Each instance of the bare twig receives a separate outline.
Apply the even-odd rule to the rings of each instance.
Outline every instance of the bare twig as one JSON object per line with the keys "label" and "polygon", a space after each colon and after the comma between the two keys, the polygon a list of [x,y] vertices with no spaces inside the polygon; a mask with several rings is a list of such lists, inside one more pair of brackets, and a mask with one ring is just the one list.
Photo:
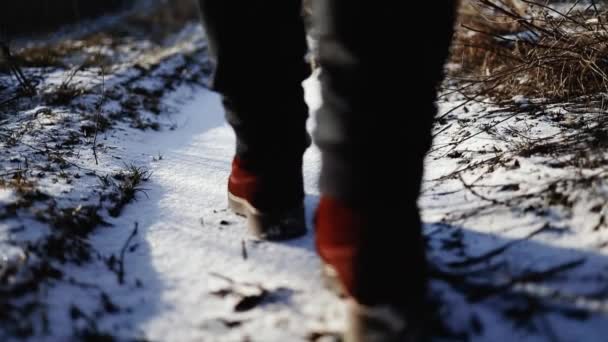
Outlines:
{"label": "bare twig", "polygon": [[462,261],[447,263],[451,267],[468,267],[485,262],[503,253],[507,250],[516,245],[526,241],[543,232],[547,230],[551,226],[547,225],[543,225],[543,226],[535,230],[528,234],[523,238],[518,240],[514,240],[504,244],[504,245],[489,251],[478,256],[468,258]]}
{"label": "bare twig", "polygon": [[132,232],[129,236],[122,248],[120,253],[120,257],[118,266],[119,268],[117,272],[118,280],[120,284],[124,284],[125,266],[124,268],[125,256],[127,251],[130,247],[132,239],[138,234],[138,224],[136,221],[134,228]]}
{"label": "bare twig", "polygon": [[11,72],[21,85],[28,95],[32,95],[36,94],[36,90],[34,86],[30,82],[21,70],[18,64],[12,55],[9,46],[5,42],[0,42],[0,47],[1,59],[5,60]]}
{"label": "bare twig", "polygon": [[101,90],[102,94],[99,102],[96,107],[97,110],[96,117],[95,129],[92,148],[95,161],[96,165],[98,165],[97,146],[97,139],[99,130],[99,126],[101,115],[102,108],[106,98],[105,81],[105,69],[103,66],[101,69],[102,84],[101,82]]}
{"label": "bare twig", "polygon": [[248,254],[246,246],[246,243],[243,239],[241,242],[242,258],[245,260],[249,259],[248,258]]}

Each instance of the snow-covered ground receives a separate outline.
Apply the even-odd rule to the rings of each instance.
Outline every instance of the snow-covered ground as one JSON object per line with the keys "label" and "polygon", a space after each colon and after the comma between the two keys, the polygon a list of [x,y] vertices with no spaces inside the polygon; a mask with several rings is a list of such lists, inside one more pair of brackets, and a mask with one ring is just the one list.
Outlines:
{"label": "snow-covered ground", "polygon": [[[312,225],[308,236],[285,244],[256,241],[246,234],[243,220],[226,210],[226,184],[234,148],[234,135],[224,121],[219,97],[196,82],[161,95],[158,117],[150,115],[160,122],[160,131],[139,129],[128,122],[121,122],[100,134],[97,158],[90,147],[80,148],[65,158],[78,165],[68,172],[78,176],[72,185],[58,175],[55,181],[41,177],[40,189],[59,198],[59,203],[94,203],[102,174],[115,174],[129,164],[150,172],[150,179],[137,187],[136,201],[126,206],[118,217],[101,214],[108,225],[100,226],[87,237],[95,257],[83,263],[52,261],[62,275],[46,276],[42,285],[32,294],[21,297],[1,308],[15,310],[32,320],[34,335],[20,339],[38,341],[92,340],[94,336],[121,340],[187,341],[333,341],[344,326],[344,303],[324,288],[319,278],[319,261],[314,250]],[[541,116],[503,112],[483,103],[464,106],[437,123],[435,144],[427,160],[427,172],[420,203],[422,208],[432,268],[432,297],[437,300],[443,322],[451,329],[451,341],[606,341],[608,334],[608,230],[602,218],[606,209],[603,165],[573,165],[567,155],[542,154],[543,147],[562,133],[555,123],[565,121],[574,128],[578,118],[558,111]],[[24,244],[15,241],[34,241],[53,229],[33,216],[4,216],[0,224],[0,281],[5,279],[5,265],[37,264],[33,260],[24,261]],[[158,53],[170,57],[150,62],[162,80],[175,79],[173,71],[191,68],[179,55],[205,46],[200,38]],[[310,223],[318,198],[317,179],[320,166],[318,149],[312,146],[305,155],[306,205]],[[155,94],[154,78],[130,80],[129,75],[146,68],[123,69],[125,79],[104,80],[109,84],[136,83],[138,92]],[[312,114],[310,129],[314,128],[314,112],[321,104],[318,82],[315,75],[304,83]],[[28,164],[26,149],[41,139],[28,138],[27,145],[3,145],[16,163]],[[0,203],[5,210],[18,198],[13,186],[0,183]],[[44,110],[36,122],[39,132],[56,124],[55,117]],[[455,96],[440,100],[441,113],[463,101]],[[110,96],[104,111],[123,110]],[[15,327],[0,326],[0,338]],[[525,99],[516,99],[518,106],[529,105]],[[579,185],[581,181],[598,185],[592,188]],[[202,34],[198,31],[186,30],[183,35]],[[9,293],[0,285],[0,296]],[[399,228],[399,217],[395,215],[395,228]],[[90,188],[73,189],[81,183]]]}
{"label": "snow-covered ground", "polygon": [[[145,185],[146,191],[116,219],[111,219],[112,228],[97,230],[90,242],[101,255],[118,255],[137,224],[137,233],[129,242],[125,259],[124,285],[100,263],[67,270],[69,276],[93,287],[57,283],[47,294],[50,308],[48,318],[52,333],[48,340],[64,340],[72,337],[74,326],[85,327],[91,323],[65,308],[75,307],[93,320],[96,331],[110,333],[119,339],[142,338],[155,341],[305,341],[340,331],[344,317],[342,302],[324,289],[319,279],[318,262],[312,243],[313,235],[288,243],[255,242],[246,234],[243,221],[226,210],[225,186],[234,147],[234,136],[223,120],[223,112],[217,95],[201,88],[194,90],[180,89],[166,100],[180,110],[171,115],[175,129],[161,132],[145,132],[129,129],[108,136],[105,144],[112,147],[112,155],[147,167],[154,174]],[[546,223],[511,210],[497,210],[490,215],[478,215],[459,224],[438,223],[438,212],[453,214],[464,208],[478,205],[480,200],[450,182],[434,187],[437,176],[459,166],[453,158],[432,159],[432,153],[428,163],[427,188],[421,200],[430,224],[425,228],[430,240],[432,264],[454,277],[436,273],[433,285],[434,295],[439,298],[446,324],[462,336],[456,340],[487,341],[604,341],[607,332],[605,298],[607,261],[600,251],[590,248],[586,232],[573,229],[564,234],[557,228],[542,230]],[[313,147],[306,153],[305,162],[308,213],[310,219],[318,198],[316,183],[319,167],[319,152]],[[306,81],[307,97],[313,111],[319,104],[318,84],[314,77]],[[475,256],[533,235],[484,261],[476,261]],[[528,273],[534,271],[540,272],[565,264],[563,272],[544,276]],[[521,161],[522,175],[532,179],[532,163]],[[104,309],[101,293],[105,293],[116,308]],[[495,182],[503,184],[517,182],[500,176]],[[250,308],[243,302],[245,298],[255,298]],[[508,282],[522,275],[528,275],[513,284]]]}
{"label": "snow-covered ground", "polygon": [[[139,247],[127,256],[125,285],[119,285],[114,274],[91,269],[79,270],[78,279],[94,278],[94,283],[110,293],[113,303],[133,309],[132,313],[117,314],[97,322],[100,331],[110,331],[118,337],[144,337],[156,341],[216,340],[241,341],[247,336],[257,341],[300,340],[312,332],[337,331],[341,325],[342,305],[318,282],[318,261],[315,255],[311,234],[303,239],[281,244],[254,241],[246,234],[242,220],[227,211],[225,185],[234,148],[234,139],[230,129],[223,121],[223,113],[218,96],[200,88],[174,118],[176,126],[175,130],[152,134],[132,132],[111,139],[106,143],[116,147],[115,154],[126,160],[134,160],[138,165],[148,164],[153,176],[146,184],[146,196],[139,196],[138,202],[128,207],[120,218],[110,221],[115,228],[101,231],[91,239],[98,252],[110,254],[120,250],[137,223],[139,228],[137,236],[131,242]],[[319,165],[317,149],[311,149],[306,156],[307,206],[310,219],[317,200],[316,181]],[[260,306],[240,313],[235,313],[235,306],[243,300],[242,296],[259,294],[261,285],[269,293]],[[88,290],[83,293],[83,300],[75,300],[75,292],[60,286],[52,297],[65,304],[85,303],[90,294]],[[51,318],[70,332],[71,320],[66,313]]]}

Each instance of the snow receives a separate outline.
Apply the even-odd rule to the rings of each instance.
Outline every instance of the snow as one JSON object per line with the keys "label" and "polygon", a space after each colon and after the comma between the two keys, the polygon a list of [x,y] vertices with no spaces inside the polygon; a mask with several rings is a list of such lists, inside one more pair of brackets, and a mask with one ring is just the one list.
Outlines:
{"label": "snow", "polygon": [[[241,340],[246,334],[257,341],[302,340],[312,330],[339,330],[343,315],[341,303],[321,285],[318,278],[319,263],[313,247],[312,235],[286,244],[252,241],[245,230],[242,219],[227,212],[225,183],[230,170],[234,139],[231,129],[225,124],[219,97],[206,90],[198,90],[193,99],[184,104],[179,115],[174,116],[176,129],[158,133],[132,132],[107,140],[104,144],[115,147],[113,154],[123,160],[132,160],[138,165],[148,165],[154,176],[146,185],[146,196],[140,195],[137,203],[128,207],[120,218],[110,221],[114,228],[102,230],[91,239],[98,252],[109,255],[120,250],[136,222],[140,228],[136,240],[139,248],[126,259],[127,278],[125,287],[116,283],[116,275],[91,269],[75,270],[76,278],[93,283],[110,293],[114,303],[134,309],[132,314],[118,314],[98,322],[101,331],[110,331],[118,337],[145,337],[151,340],[192,341],[209,338],[228,341]],[[241,283],[260,283],[268,290],[287,288],[286,301],[271,303],[242,314],[232,313],[236,298],[218,298],[210,294],[226,283],[213,274],[220,274]],[[312,147],[305,156],[306,201],[309,222],[317,200],[316,180],[319,167],[319,152]],[[58,286],[53,290],[54,305],[61,306],[91,302],[89,291],[82,293],[82,300],[69,288]],[[70,336],[71,319],[64,314],[51,316],[51,326],[60,327]],[[222,320],[246,320],[241,329],[228,329],[221,324]],[[242,242],[247,248],[248,260],[242,258]],[[138,290],[134,284],[137,280],[144,285]],[[184,98],[178,92],[174,98]],[[232,224],[220,225],[225,220]]]}
{"label": "snow", "polygon": [[0,203],[5,205],[10,203],[14,201],[15,199],[15,194],[13,190],[7,189],[0,189]]}
{"label": "snow", "polygon": [[[126,285],[119,285],[114,274],[103,271],[99,265],[73,271],[75,277],[93,283],[111,296],[113,302],[129,310],[102,317],[97,323],[99,329],[123,338],[143,337],[156,341],[241,341],[247,336],[253,341],[305,341],[312,331],[341,331],[344,323],[344,304],[324,288],[319,278],[319,262],[314,250],[312,233],[304,238],[288,243],[273,243],[254,241],[246,233],[243,220],[226,211],[225,186],[234,147],[234,136],[224,121],[218,95],[199,88],[187,102],[179,91],[169,101],[182,107],[174,117],[176,129],[160,132],[129,131],[105,141],[122,160],[133,160],[139,165],[148,165],[154,175],[146,185],[146,195],[125,210],[122,216],[110,222],[114,228],[100,230],[91,240],[99,253],[109,255],[119,251],[137,222],[139,230],[134,243],[139,247],[126,257]],[[443,310],[447,324],[457,331],[471,331],[471,322],[476,321],[484,328],[470,336],[471,341],[551,341],[550,331],[565,341],[602,341],[608,330],[604,316],[596,315],[584,321],[572,319],[557,311],[534,317],[518,326],[504,319],[502,312],[525,306],[521,298],[494,296],[474,303],[443,281],[434,281],[433,289],[444,302]],[[499,282],[530,268],[540,270],[581,257],[586,259],[584,266],[575,272],[572,279],[550,281],[542,287],[523,284],[513,292],[537,293],[539,297],[549,297],[552,287],[592,295],[596,285],[607,283],[584,279],[594,276],[604,279],[601,269],[606,269],[606,257],[585,249],[584,234],[573,232],[560,238],[551,234],[541,234],[515,245],[490,265],[503,262],[510,266],[490,279]],[[545,224],[534,217],[497,210],[491,214],[465,221],[462,227],[429,225],[425,232],[447,237],[461,231],[467,256],[480,255],[495,247],[524,237]],[[449,196],[434,195],[425,190],[421,201],[426,219],[443,211],[453,212],[476,202],[461,191]],[[319,168],[319,151],[313,147],[306,153],[304,170],[306,181],[308,218],[310,222],[318,197],[316,184]],[[85,309],[97,303],[89,291],[61,286],[51,289],[52,306],[63,307],[77,303]],[[260,289],[250,284],[259,284],[270,290],[279,290],[280,299],[242,313],[234,313],[234,307],[242,295],[254,293]],[[432,238],[430,259],[439,264],[464,260],[462,256],[441,249],[442,238]],[[426,185],[433,184],[433,179],[457,166],[453,160],[432,160],[431,153]],[[51,340],[67,338],[71,332],[71,319],[65,314],[50,315],[51,325],[66,333],[53,336]],[[317,81],[313,78],[306,81],[307,99],[313,110],[320,105]],[[213,295],[216,291],[232,287],[226,276],[239,284],[224,297]],[[587,305],[595,311],[606,310],[602,297]],[[450,182],[431,191],[436,194],[450,190]],[[522,161],[521,173],[528,174],[533,165]],[[230,329],[225,322],[243,322]],[[247,260],[242,257],[242,244],[247,248]],[[500,178],[494,182],[505,183],[515,181]],[[541,333],[527,326],[541,326]],[[487,138],[476,144],[487,144]]]}

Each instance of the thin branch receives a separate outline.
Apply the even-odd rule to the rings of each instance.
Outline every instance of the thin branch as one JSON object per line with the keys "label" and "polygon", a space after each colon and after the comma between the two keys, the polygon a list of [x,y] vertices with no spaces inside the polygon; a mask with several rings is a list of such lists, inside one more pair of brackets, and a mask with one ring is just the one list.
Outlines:
{"label": "thin branch", "polygon": [[124,267],[126,253],[129,248],[131,244],[132,239],[138,234],[138,223],[136,222],[133,230],[124,244],[121,250],[120,254],[119,265],[118,263],[119,268],[117,274],[119,283],[124,285],[125,265]]}
{"label": "thin branch", "polygon": [[101,86],[101,92],[102,94],[99,102],[96,107],[97,110],[96,117],[95,129],[93,141],[93,145],[92,147],[96,165],[98,165],[97,146],[97,139],[99,130],[99,126],[101,115],[102,108],[106,98],[105,81],[105,69],[102,65],[101,72],[102,81]]}

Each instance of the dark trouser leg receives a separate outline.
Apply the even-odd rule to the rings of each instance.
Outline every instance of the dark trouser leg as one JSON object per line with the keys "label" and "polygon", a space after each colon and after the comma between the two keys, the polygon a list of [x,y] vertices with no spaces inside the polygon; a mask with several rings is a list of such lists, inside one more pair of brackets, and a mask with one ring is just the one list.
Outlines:
{"label": "dark trouser leg", "polygon": [[213,86],[223,97],[227,120],[234,129],[237,137],[237,148],[236,155],[246,169],[271,181],[271,185],[261,187],[265,192],[263,202],[280,198],[288,192],[290,196],[295,192],[302,193],[301,176],[301,156],[310,143],[305,127],[308,110],[303,98],[301,83],[309,74],[310,70],[304,59],[307,49],[303,21],[301,15],[301,0],[253,0],[247,1],[225,0],[199,0],[204,24],[216,66]]}
{"label": "dark trouser leg", "polygon": [[[424,2],[424,4],[384,5],[348,0],[317,0],[315,9],[320,32],[319,59],[322,70],[322,93],[324,105],[319,114],[315,139],[322,151],[323,165],[320,183],[322,194],[338,199],[367,214],[370,221],[364,223],[356,256],[355,287],[352,291],[357,299],[365,304],[389,303],[410,306],[412,301],[420,300],[425,287],[426,269],[420,219],[417,204],[423,171],[423,161],[431,143],[431,127],[435,113],[436,87],[441,80],[454,25],[454,2]],[[419,15],[429,16],[429,22],[422,24],[417,20],[409,21],[408,15]]]}

